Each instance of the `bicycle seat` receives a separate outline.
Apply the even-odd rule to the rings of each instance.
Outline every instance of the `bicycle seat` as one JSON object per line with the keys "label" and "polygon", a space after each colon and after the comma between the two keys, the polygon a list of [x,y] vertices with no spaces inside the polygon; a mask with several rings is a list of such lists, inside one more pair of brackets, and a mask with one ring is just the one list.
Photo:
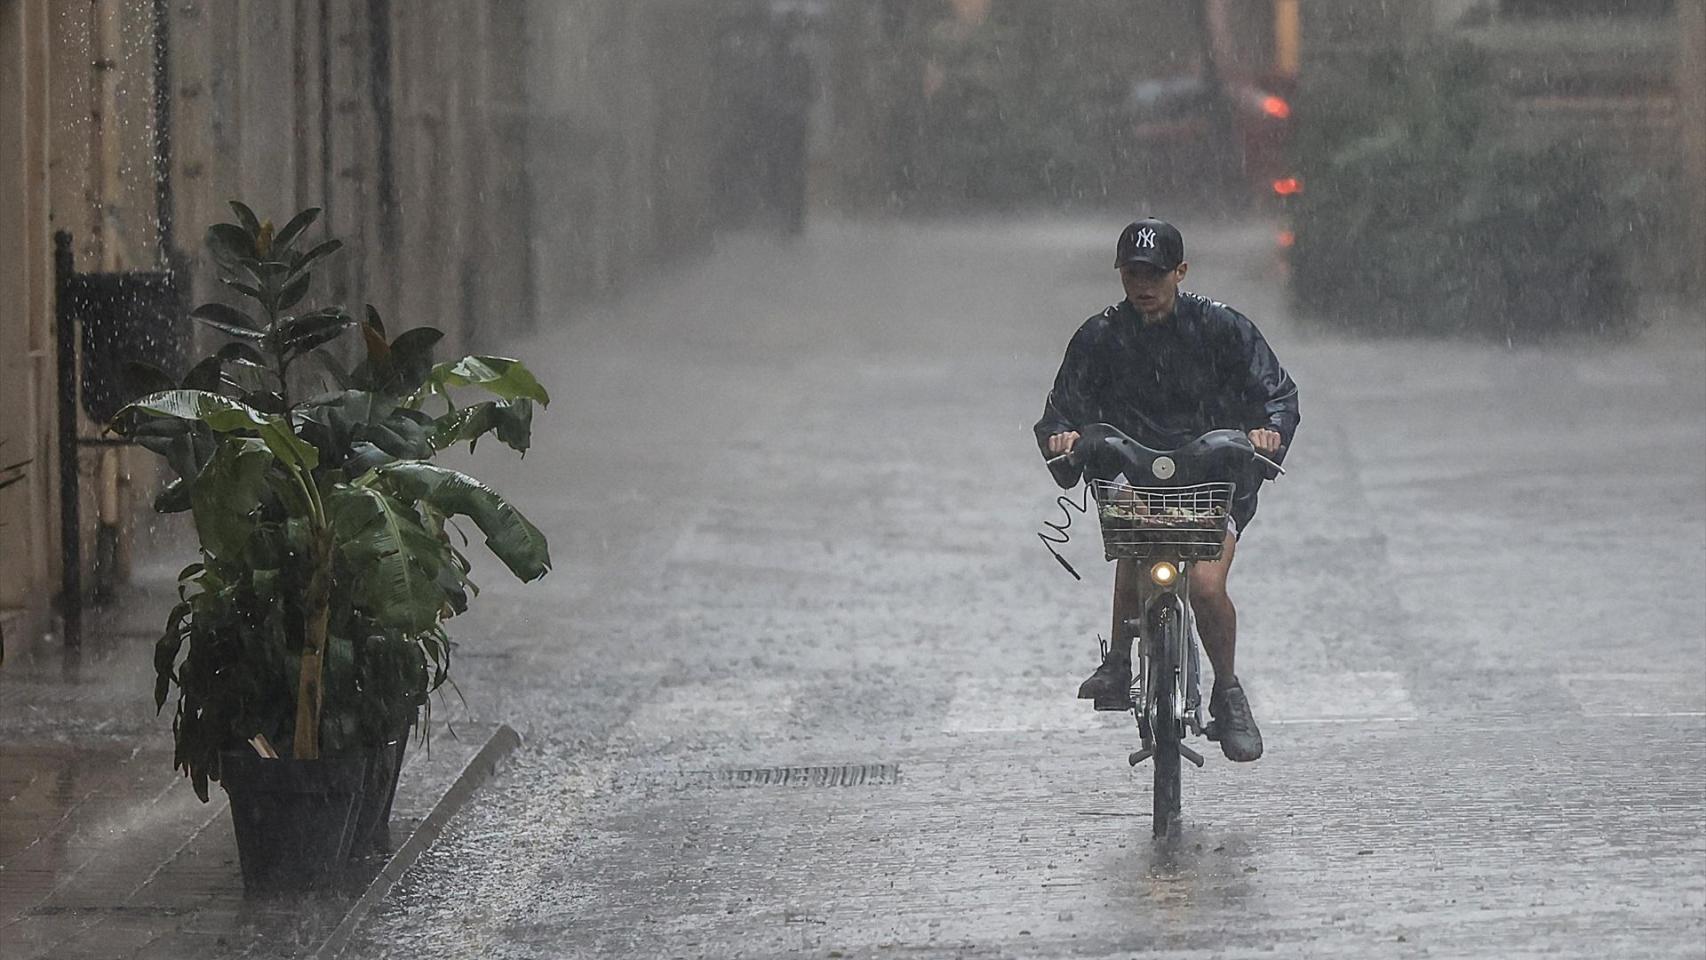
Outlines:
{"label": "bicycle seat", "polygon": [[1247,435],[1235,429],[1213,430],[1178,448],[1167,450],[1151,449],[1107,423],[1084,425],[1070,458],[1071,463],[1082,465],[1086,479],[1112,480],[1121,475],[1133,486],[1184,486],[1201,483],[1231,481],[1242,491],[1254,491],[1261,483],[1253,445]]}

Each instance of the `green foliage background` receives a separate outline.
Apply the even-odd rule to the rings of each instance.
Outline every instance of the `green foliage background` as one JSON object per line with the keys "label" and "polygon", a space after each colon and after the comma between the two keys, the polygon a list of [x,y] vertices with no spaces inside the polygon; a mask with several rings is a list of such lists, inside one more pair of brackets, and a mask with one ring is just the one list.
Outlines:
{"label": "green foliage background", "polygon": [[1635,312],[1626,261],[1632,218],[1594,149],[1579,142],[1525,143],[1504,135],[1500,95],[1485,57],[1466,45],[1443,44],[1345,59],[1307,74],[1298,99],[1292,157],[1306,188],[1288,210],[1297,239],[1291,254],[1293,295],[1305,312],[1331,324],[1366,330],[1438,334],[1475,332],[1512,339],[1572,331],[1606,332],[1626,326]]}

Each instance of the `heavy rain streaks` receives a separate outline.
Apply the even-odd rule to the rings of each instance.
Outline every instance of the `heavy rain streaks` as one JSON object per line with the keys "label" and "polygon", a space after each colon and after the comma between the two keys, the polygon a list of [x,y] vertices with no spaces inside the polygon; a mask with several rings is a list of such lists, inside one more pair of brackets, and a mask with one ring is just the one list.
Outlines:
{"label": "heavy rain streaks", "polygon": [[[8,956],[681,957],[1071,956],[1694,957],[1706,925],[1706,13],[1697,0],[1200,0],[599,0],[482,5],[7,0],[0,11],[0,170],[0,364],[0,626],[0,934]],[[265,597],[198,642],[276,634],[255,693],[294,721],[313,590],[285,495],[242,473],[304,454],[325,497],[373,498],[397,472],[455,469],[460,499],[326,509],[331,583],[355,599],[327,617],[325,743],[355,742],[395,678],[353,652],[402,635],[448,669],[405,750],[388,831],[313,894],[249,895],[222,785],[202,805],[174,765],[173,708],[197,671],[168,640],[186,563],[229,564],[235,536]],[[1223,608],[1209,560],[1165,552],[1128,562],[1126,596],[1155,597],[1186,577],[1218,740],[1187,724],[1178,823],[1155,831],[1154,720],[1078,698],[1093,669],[1123,669],[1105,517],[1172,536],[1209,516],[1213,546],[1239,521]],[[1280,461],[1254,515],[1230,494],[1200,511],[1154,492],[1214,478],[1182,449],[1211,426]],[[1143,460],[1158,487],[1096,503],[1062,452],[1104,420],[1169,456]],[[141,396],[192,388],[253,401],[257,419],[155,438],[118,414]],[[337,238],[291,298],[264,258],[296,210],[322,210],[280,258]],[[445,535],[397,539],[412,551],[465,550],[473,569],[395,566],[402,549],[358,551],[382,527],[437,530]],[[549,545],[523,583],[485,490],[497,491]],[[1227,727],[1231,636],[1261,759]],[[379,568],[415,592],[351,591]],[[288,753],[247,729],[224,749]],[[240,501],[236,534],[215,509]]]}

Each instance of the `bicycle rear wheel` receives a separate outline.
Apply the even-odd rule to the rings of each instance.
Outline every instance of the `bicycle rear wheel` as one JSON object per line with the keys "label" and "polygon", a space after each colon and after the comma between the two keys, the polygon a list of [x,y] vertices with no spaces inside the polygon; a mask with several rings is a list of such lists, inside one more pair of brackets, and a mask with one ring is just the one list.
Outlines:
{"label": "bicycle rear wheel", "polygon": [[1153,806],[1153,837],[1160,838],[1168,835],[1174,830],[1181,813],[1181,725],[1175,718],[1181,706],[1178,702],[1179,674],[1183,641],[1181,621],[1176,610],[1165,607],[1157,617],[1152,679],[1156,710],[1152,723],[1155,748],[1153,757],[1154,771],[1152,794]]}

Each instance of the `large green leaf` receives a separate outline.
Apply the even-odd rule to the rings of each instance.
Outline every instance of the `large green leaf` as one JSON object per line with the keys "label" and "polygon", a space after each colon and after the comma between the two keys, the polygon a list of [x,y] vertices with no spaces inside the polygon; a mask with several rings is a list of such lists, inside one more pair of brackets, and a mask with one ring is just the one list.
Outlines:
{"label": "large green leaf", "polygon": [[294,317],[285,318],[277,325],[276,334],[280,348],[289,353],[303,353],[314,349],[336,338],[354,323],[353,319],[339,308],[325,308]]}
{"label": "large green leaf", "polygon": [[192,608],[191,602],[186,599],[175,606],[168,615],[166,627],[156,645],[154,659],[156,678],[154,694],[157,712],[162,709],[169,693],[170,686],[176,676],[176,662],[188,630],[188,623]]}
{"label": "large green leaf", "polygon": [[419,459],[431,456],[433,452],[429,435],[424,428],[401,417],[394,417],[384,422],[370,425],[361,432],[361,438],[370,442],[396,459]]}
{"label": "large green leaf", "polygon": [[287,250],[300,233],[313,223],[321,212],[321,208],[312,207],[301,211],[274,235],[272,249],[273,254]]}
{"label": "large green leaf", "polygon": [[214,355],[228,361],[243,361],[256,366],[265,366],[268,360],[262,353],[249,343],[244,341],[236,341],[223,345]]}
{"label": "large green leaf", "polygon": [[358,441],[350,444],[349,455],[342,466],[350,476],[359,476],[373,469],[396,460],[397,458],[368,441]]}
{"label": "large green leaf", "polygon": [[[122,413],[114,419],[113,428],[143,447],[163,457],[176,474],[187,483],[191,483],[215,452],[218,444],[217,437],[210,429],[197,421],[162,417],[147,418],[139,414],[127,416]],[[188,509],[187,499],[181,508]]]}
{"label": "large green leaf", "polygon": [[262,340],[265,335],[247,315],[233,307],[225,304],[210,302],[197,307],[189,313],[192,318],[231,336],[254,341]]}
{"label": "large green leaf", "polygon": [[318,463],[318,454],[314,447],[294,435],[280,418],[266,415],[243,403],[211,392],[199,390],[173,390],[152,394],[129,405],[120,411],[119,420],[129,412],[201,422],[222,433],[251,430],[257,433],[281,462],[303,470],[312,470]]}
{"label": "large green leaf", "polygon": [[470,356],[454,362],[441,363],[433,368],[424,389],[436,389],[442,392],[444,387],[467,386],[478,386],[504,399],[530,399],[545,405],[549,404],[549,395],[522,362],[508,358],[489,356]]}
{"label": "large green leaf", "polygon": [[[377,391],[365,390],[346,390],[319,396],[300,406],[294,416],[301,434],[323,451],[326,463],[341,464],[353,452],[357,443],[364,441],[386,452],[394,459],[420,459],[433,455],[430,434],[431,419],[420,413],[399,408],[396,400]],[[352,476],[364,471],[351,471]]]}
{"label": "large green leaf", "polygon": [[192,488],[184,478],[176,478],[163,485],[153,502],[153,509],[158,513],[167,514],[189,510],[192,506],[190,496]]}
{"label": "large green leaf", "polygon": [[303,273],[286,282],[281,291],[275,308],[280,311],[289,309],[296,305],[307,293],[311,280],[311,275]]}
{"label": "large green leaf", "polygon": [[402,461],[379,468],[374,475],[383,482],[392,485],[404,500],[425,500],[444,515],[462,515],[471,518],[485,535],[488,548],[521,580],[530,581],[544,575],[551,566],[546,538],[531,522],[493,490],[474,478],[456,471],[423,461]]}
{"label": "large green leaf", "polygon": [[297,255],[293,253],[292,268],[293,272],[298,272],[304,270],[318,260],[342,248],[342,242],[336,239],[328,239],[314,246],[304,253]]}
{"label": "large green leaf", "polygon": [[[264,413],[274,412],[278,406],[270,401],[278,394],[268,389],[277,376],[265,363],[264,357],[248,341],[238,340],[226,344],[194,365],[177,386],[191,390],[203,390],[234,398]],[[253,383],[252,387],[245,382],[227,374],[227,368],[245,372]],[[169,390],[171,386],[156,385],[155,389],[141,392],[136,396]]]}
{"label": "large green leaf", "polygon": [[257,216],[249,206],[240,201],[231,200],[227,203],[237,215],[242,228],[251,236],[258,236],[261,231],[261,224]]}
{"label": "large green leaf", "polygon": [[197,478],[190,495],[191,506],[199,540],[203,551],[216,560],[233,561],[241,555],[255,525],[254,515],[267,488],[266,472],[273,460],[273,454],[261,439],[237,439],[222,445]]}
{"label": "large green leaf", "polygon": [[433,370],[432,355],[433,348],[443,337],[442,332],[434,328],[423,326],[404,331],[391,341],[389,347],[390,376],[385,387],[396,396],[407,396],[420,388],[431,375]]}
{"label": "large green leaf", "polygon": [[235,277],[220,277],[220,282],[254,299],[259,300],[263,298],[263,292],[253,285],[246,283]]}
{"label": "large green leaf", "polygon": [[356,597],[379,623],[408,632],[420,632],[436,623],[447,602],[435,575],[447,545],[421,525],[418,514],[380,488],[356,484],[339,484],[327,498],[327,505],[339,551],[348,566],[358,571]]}
{"label": "large green leaf", "polygon": [[441,450],[460,442],[469,442],[471,449],[477,439],[489,432],[495,431],[499,441],[524,454],[530,445],[532,410],[532,401],[522,399],[513,400],[485,401],[451,411],[434,422],[432,443],[435,448]]}
{"label": "large green leaf", "polygon": [[228,269],[233,269],[246,259],[254,259],[258,254],[253,236],[238,224],[220,223],[209,226],[205,238],[206,245],[218,264]]}

